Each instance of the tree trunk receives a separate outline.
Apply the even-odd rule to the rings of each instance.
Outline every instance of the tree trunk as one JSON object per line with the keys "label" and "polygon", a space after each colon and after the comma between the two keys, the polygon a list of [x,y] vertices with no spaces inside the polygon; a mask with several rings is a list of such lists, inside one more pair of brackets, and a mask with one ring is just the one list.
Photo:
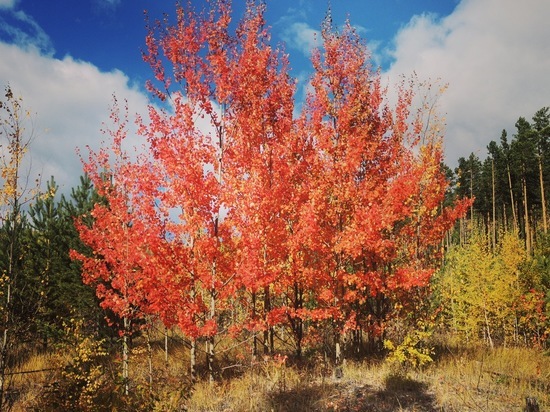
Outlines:
{"label": "tree trunk", "polygon": [[[8,280],[6,295],[6,305],[4,317],[4,329],[2,334],[2,338],[0,350],[0,410],[3,410],[4,404],[4,400],[6,388],[6,374],[7,360],[9,352],[8,346],[9,330],[10,315],[11,297],[11,286],[9,278]],[[11,260],[9,264],[11,267]]]}
{"label": "tree trunk", "polygon": [[[303,328],[303,323],[302,318],[295,316],[290,318],[290,323],[292,328],[296,343],[296,358],[301,359],[302,354]],[[294,284],[294,298],[295,296],[294,309],[299,310],[303,308],[303,292],[296,281]]]}
{"label": "tree trunk", "polygon": [[[256,330],[254,330],[253,333],[253,358],[257,357],[258,353],[258,339]],[[252,298],[251,296],[252,302],[252,317],[254,321],[256,317],[256,292],[252,292]]]}
{"label": "tree trunk", "polygon": [[8,366],[8,359],[10,356],[10,349],[13,330],[11,330],[13,325],[12,312],[12,286],[15,280],[15,257],[16,243],[19,237],[18,230],[18,213],[15,211],[19,208],[17,199],[16,199],[11,218],[13,226],[9,228],[8,267],[6,283],[4,311],[3,318],[4,328],[2,332],[2,337],[0,351],[0,412],[4,407],[4,400],[7,387],[7,377],[6,370]]}
{"label": "tree trunk", "polygon": [[507,172],[509,187],[509,191],[510,195],[512,212],[514,228],[515,229],[517,230],[519,226],[518,227],[518,222],[515,204],[512,185],[511,174],[509,165],[507,165]]}
{"label": "tree trunk", "polygon": [[526,249],[529,256],[531,252],[531,234],[529,218],[528,210],[527,189],[527,185],[525,175],[523,175],[522,180],[522,185],[524,201],[524,221],[525,219],[524,225],[525,233]]}
{"label": "tree trunk", "polygon": [[129,394],[129,354],[128,335],[130,327],[130,322],[128,317],[124,317],[123,322],[124,328],[122,346],[122,375],[124,387],[124,393],[127,397]]}
{"label": "tree trunk", "polygon": [[526,397],[526,406],[524,410],[527,412],[540,412],[540,408],[537,399],[533,397]]}
{"label": "tree trunk", "polygon": [[507,232],[508,230],[508,225],[507,221],[506,208],[505,203],[503,203],[503,215],[504,231]]}
{"label": "tree trunk", "polygon": [[[214,372],[215,350],[215,335],[210,335],[207,340],[207,362],[209,381],[212,385],[214,382]],[[211,320],[215,319],[216,311],[215,296],[211,296],[210,313],[210,318]]]}
{"label": "tree trunk", "polygon": [[[470,198],[474,198],[473,191],[473,167],[471,163],[470,168]],[[472,224],[473,224],[474,218],[474,209],[472,206],[470,209],[470,219]]]}
{"label": "tree trunk", "polygon": [[264,320],[266,324],[266,328],[264,331],[264,354],[270,354],[274,353],[274,331],[272,325],[268,325],[268,315],[271,310],[271,299],[269,286],[264,287]]}
{"label": "tree trunk", "polygon": [[460,246],[463,246],[465,243],[465,233],[464,224],[465,226],[464,220],[466,220],[462,216],[459,220],[459,242]]}
{"label": "tree trunk", "polygon": [[487,340],[491,349],[494,349],[494,344],[491,335],[489,323],[487,313],[487,311],[484,307],[484,314],[486,330]]}
{"label": "tree trunk", "polygon": [[152,349],[150,337],[150,326],[152,325],[148,325],[146,332],[146,342],[147,346],[148,362],[148,382],[149,396],[152,397],[153,391],[153,370]]}
{"label": "tree trunk", "polygon": [[[206,349],[207,355],[207,366],[210,385],[214,383],[214,372],[215,350],[215,335],[211,334],[207,339]],[[216,306],[217,292],[215,288],[215,283],[217,272],[216,262],[214,260],[212,270],[212,277],[210,295],[210,307],[209,320],[215,323],[216,315]],[[215,236],[218,237],[218,228],[217,224],[218,220],[216,218],[215,229]]]}
{"label": "tree trunk", "polygon": [[539,176],[540,185],[541,199],[542,208],[543,222],[543,226],[544,234],[547,234],[548,229],[547,220],[546,206],[545,193],[544,187],[543,170],[542,160],[540,155],[538,156]]}
{"label": "tree trunk", "polygon": [[190,371],[191,381],[195,383],[196,377],[196,339],[192,337],[191,341],[190,354]]}
{"label": "tree trunk", "polygon": [[303,324],[302,319],[298,318],[294,318],[296,319],[296,323],[294,329],[296,341],[296,355],[297,359],[301,359],[302,355],[302,351],[303,331]]}
{"label": "tree trunk", "polygon": [[336,365],[340,365],[341,361],[342,361],[341,354],[341,348],[340,335],[338,332],[337,335],[335,345],[335,361]]}
{"label": "tree trunk", "polygon": [[495,175],[495,160],[491,158],[491,173],[493,193],[493,221],[491,227],[493,236],[493,253],[495,253],[497,248],[497,208],[496,204]]}
{"label": "tree trunk", "polygon": [[169,360],[168,353],[168,330],[165,326],[164,333],[164,354],[165,368],[168,369],[169,362],[167,361]]}

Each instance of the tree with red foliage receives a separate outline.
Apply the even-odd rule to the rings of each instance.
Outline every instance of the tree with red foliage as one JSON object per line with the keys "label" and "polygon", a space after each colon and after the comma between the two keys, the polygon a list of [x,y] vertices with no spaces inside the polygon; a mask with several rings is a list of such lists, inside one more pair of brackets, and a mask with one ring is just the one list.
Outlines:
{"label": "tree with red foliage", "polygon": [[339,336],[349,330],[363,329],[374,337],[382,332],[384,320],[389,316],[396,298],[407,300],[412,289],[426,286],[435,269],[433,258],[439,253],[438,247],[444,234],[469,205],[469,201],[464,201],[451,208],[440,210],[448,183],[440,166],[442,159],[441,137],[433,130],[426,136],[422,110],[412,116],[414,89],[400,86],[394,108],[387,101],[387,90],[382,88],[380,75],[371,69],[366,46],[348,22],[339,32],[333,28],[328,16],[322,28],[323,47],[314,52],[312,59],[315,72],[311,82],[312,88],[303,113],[303,131],[314,143],[314,157],[308,176],[310,190],[294,240],[305,247],[303,272],[311,271],[310,278],[315,279],[314,285],[303,285],[314,293],[309,296],[316,301],[315,309],[307,317],[331,318],[336,335],[336,351],[339,358]]}
{"label": "tree with red foliage", "polygon": [[148,291],[152,288],[150,283],[152,266],[150,256],[159,237],[155,231],[156,225],[151,219],[154,215],[147,199],[140,195],[144,184],[150,184],[155,187],[153,180],[142,181],[143,174],[151,172],[138,163],[131,161],[127,152],[123,150],[122,145],[127,133],[127,112],[121,117],[119,105],[115,98],[111,117],[116,129],[108,131],[111,139],[111,146],[102,148],[97,152],[90,151],[89,159],[84,164],[84,169],[90,178],[103,201],[96,204],[91,212],[93,222],[90,227],[85,223],[87,215],[75,223],[82,240],[93,251],[92,256],[73,251],[72,258],[82,261],[82,274],[84,282],[94,287],[103,308],[111,311],[117,316],[112,322],[122,319],[122,325],[118,325],[123,344],[123,379],[125,383],[125,392],[128,393],[128,339],[132,333],[135,321],[142,320],[146,314],[150,313]]}
{"label": "tree with red foliage", "polygon": [[[263,330],[265,347],[273,346],[273,335],[268,332],[271,325],[271,286],[279,275],[281,263],[286,257],[283,238],[286,232],[281,205],[287,200],[285,182],[287,148],[285,140],[292,126],[293,82],[288,75],[286,58],[271,48],[263,16],[266,7],[249,1],[243,19],[238,23],[234,34],[230,33],[230,2],[218,0],[210,13],[197,14],[190,9],[177,8],[177,25],[157,26],[147,38],[148,53],[145,57],[155,70],[158,87],[149,84],[150,89],[163,100],[171,99],[174,116],[151,109],[151,123],[141,132],[148,136],[154,157],[161,166],[164,183],[159,205],[167,211],[176,208],[182,212],[177,221],[171,221],[167,229],[177,242],[181,242],[180,252],[191,277],[200,283],[191,293],[198,300],[205,293],[210,306],[209,325],[213,326],[209,352],[213,361],[213,335],[222,325],[217,321],[216,304],[223,310],[229,303],[244,305],[248,315],[232,328],[250,330],[254,335]],[[165,76],[164,63],[167,59],[174,75]],[[196,317],[185,324],[192,328],[196,323]],[[179,326],[188,335],[189,329],[180,322]],[[182,87],[171,91],[175,83]]]}
{"label": "tree with red foliage", "polygon": [[447,184],[440,166],[442,154],[439,132],[423,122],[424,107],[413,116],[413,88],[400,86],[394,107],[390,105],[378,72],[372,71],[365,45],[348,23],[338,32],[327,18],[322,31],[323,47],[313,53],[314,74],[301,117],[293,119],[293,82],[288,73],[288,61],[281,51],[272,49],[264,20],[265,6],[248,0],[245,14],[232,33],[230,1],[213,1],[211,11],[195,12],[190,5],[177,7],[175,24],[167,19],[152,26],[146,39],[147,49],[143,56],[155,72],[155,80],[147,84],[150,92],[170,107],[149,107],[149,121],[139,120],[139,134],[147,139],[147,154],[132,162],[121,150],[126,124],[114,115],[119,127],[113,136],[114,163],[106,152],[92,153],[85,167],[107,202],[95,208],[93,227],[79,226],[84,240],[96,253],[93,259],[77,256],[84,261],[85,277],[96,286],[104,305],[125,316],[133,306],[159,317],[168,328],[175,325],[192,341],[191,371],[194,375],[195,341],[200,338],[207,340],[207,364],[213,377],[215,337],[229,329],[254,334],[254,354],[257,334],[263,332],[264,350],[273,350],[274,326],[289,327],[299,357],[309,330],[305,325],[331,327],[337,344],[347,331],[366,330],[372,337],[380,334],[396,303],[410,301],[414,291],[427,285],[433,271],[443,234],[466,209],[468,200],[447,209],[441,207]]}
{"label": "tree with red foliage", "polygon": [[254,354],[257,350],[256,331],[264,331],[264,351],[273,351],[273,326],[280,322],[272,317],[276,298],[272,286],[281,278],[281,269],[287,257],[285,248],[287,212],[284,207],[291,201],[287,180],[289,171],[288,162],[289,152],[288,141],[292,125],[294,84],[288,73],[288,63],[279,51],[271,48],[263,17],[265,5],[255,6],[249,1],[246,13],[237,31],[238,55],[231,69],[232,84],[231,103],[227,109],[228,118],[228,134],[231,138],[231,149],[227,156],[226,167],[229,212],[228,222],[238,234],[235,261],[236,281],[247,295],[248,318],[242,326],[254,333]]}
{"label": "tree with red foliage", "polygon": [[[226,297],[232,294],[232,261],[228,258],[232,246],[231,229],[223,218],[225,158],[230,143],[226,125],[227,117],[226,108],[231,104],[231,66],[235,51],[235,44],[229,33],[230,9],[228,2],[219,1],[209,14],[194,12],[190,6],[186,9],[178,5],[176,25],[158,23],[150,31],[146,40],[148,52],[144,57],[154,70],[159,87],[150,82],[148,88],[163,101],[169,100],[172,107],[172,114],[150,107],[151,123],[142,126],[141,133],[148,138],[153,158],[158,164],[163,188],[158,198],[158,207],[165,223],[173,258],[167,261],[170,269],[163,271],[163,282],[175,291],[167,296],[166,305],[175,309],[177,323],[183,332],[192,339],[192,374],[195,360],[195,340],[200,337],[208,337],[208,367],[212,379],[214,356],[214,338],[218,331],[217,315]],[[163,64],[172,66],[172,75],[166,75]],[[197,119],[203,119],[203,128],[198,127]],[[173,90],[172,84],[181,86]]]}

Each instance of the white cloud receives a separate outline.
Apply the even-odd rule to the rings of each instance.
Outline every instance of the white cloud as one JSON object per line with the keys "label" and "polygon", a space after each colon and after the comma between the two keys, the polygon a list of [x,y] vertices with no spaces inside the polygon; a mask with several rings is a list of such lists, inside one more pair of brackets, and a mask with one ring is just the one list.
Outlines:
{"label": "white cloud", "polygon": [[2,32],[9,38],[10,43],[14,43],[23,48],[32,47],[36,47],[46,54],[53,54],[54,51],[52,43],[49,37],[33,18],[20,10],[15,10],[16,1],[0,0],[0,10],[6,10],[3,16],[0,14],[0,33]]}
{"label": "white cloud", "polygon": [[306,23],[302,22],[293,22],[284,29],[281,36],[285,43],[290,47],[298,50],[308,57],[310,56],[312,49],[321,46],[321,40],[320,31],[312,28]]}
{"label": "white cloud", "polygon": [[528,0],[521,2],[514,0],[462,0],[451,15],[439,20],[433,15],[416,16],[395,36],[395,46],[391,53],[394,63],[385,75],[396,81],[400,74],[409,74],[415,71],[421,79],[440,79],[449,85],[449,90],[440,98],[440,109],[446,114],[447,124],[446,143],[447,161],[452,165],[460,155],[466,157],[472,152],[477,152],[481,159],[487,155],[486,147],[490,140],[499,140],[502,129],[506,128],[511,135],[515,132],[513,125],[519,116],[530,118],[539,108],[550,105],[550,41],[550,25],[546,22],[550,12],[550,1]]}
{"label": "white cloud", "polygon": [[369,31],[367,28],[361,25],[357,24],[352,24],[352,26],[356,32],[358,34],[361,36],[366,36],[366,35]]}
{"label": "white cloud", "polygon": [[0,9],[13,9],[18,1],[16,0],[0,0]]}
{"label": "white cloud", "polygon": [[[31,144],[32,167],[34,173],[40,172],[44,180],[48,180],[52,174],[64,193],[79,184],[79,177],[82,173],[82,166],[76,152],[78,146],[86,155],[86,144],[96,149],[106,137],[101,134],[102,122],[108,122],[113,92],[120,101],[127,98],[131,117],[136,112],[144,113],[147,102],[146,96],[130,84],[128,77],[119,71],[103,72],[92,64],[67,57],[61,60],[41,53],[38,49],[31,47],[25,49],[0,42],[0,87],[9,84],[14,93],[22,97],[25,108],[36,114],[34,118],[34,131],[35,139]],[[132,144],[140,145],[135,139]]]}

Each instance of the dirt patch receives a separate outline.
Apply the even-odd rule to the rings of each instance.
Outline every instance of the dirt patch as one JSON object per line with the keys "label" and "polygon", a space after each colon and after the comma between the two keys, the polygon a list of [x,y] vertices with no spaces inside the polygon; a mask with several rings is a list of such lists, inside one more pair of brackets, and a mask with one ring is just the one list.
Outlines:
{"label": "dirt patch", "polygon": [[438,411],[434,396],[428,392],[428,386],[424,383],[401,377],[388,377],[385,388],[380,388],[351,381],[334,381],[308,386],[304,388],[278,392],[271,397],[271,403],[273,411],[284,412],[334,412],[338,411],[357,412],[381,412],[400,411],[433,412]]}

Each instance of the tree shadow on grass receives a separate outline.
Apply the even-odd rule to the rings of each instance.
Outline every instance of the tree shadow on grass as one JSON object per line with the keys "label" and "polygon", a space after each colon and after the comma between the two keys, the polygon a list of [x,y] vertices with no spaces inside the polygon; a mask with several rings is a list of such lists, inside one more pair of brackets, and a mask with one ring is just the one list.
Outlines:
{"label": "tree shadow on grass", "polygon": [[354,382],[335,381],[319,384],[312,384],[290,390],[276,392],[271,395],[271,406],[273,411],[282,412],[334,412],[338,411],[359,412],[392,412],[396,411],[435,412],[439,410],[436,406],[435,398],[429,392],[426,384],[401,376],[391,376],[386,379],[384,390],[367,385]]}

